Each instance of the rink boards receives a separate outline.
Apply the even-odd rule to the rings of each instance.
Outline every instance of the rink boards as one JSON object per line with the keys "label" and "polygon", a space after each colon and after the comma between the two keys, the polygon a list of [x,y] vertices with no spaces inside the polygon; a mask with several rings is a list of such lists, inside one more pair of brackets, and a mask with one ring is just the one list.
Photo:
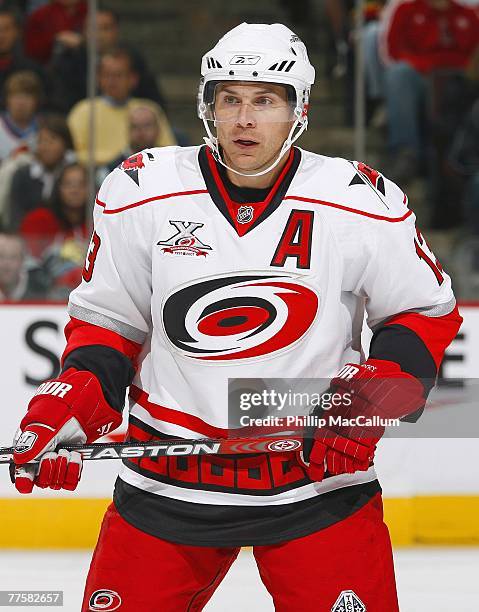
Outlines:
{"label": "rink boards", "polygon": [[[386,518],[395,544],[428,543],[479,543],[479,450],[477,423],[471,423],[469,437],[446,437],[383,439],[378,450],[376,466],[384,492]],[[76,492],[37,492],[27,497],[18,495],[10,483],[6,466],[0,478],[0,547],[91,547],[96,539],[102,514],[110,500],[113,483],[119,466],[116,461],[86,462],[83,477]],[[67,320],[65,305],[0,305],[3,355],[2,362],[2,397],[0,446],[9,445],[34,389],[44,380],[55,374],[64,344],[63,328]],[[479,378],[479,304],[468,303],[461,306],[464,322],[458,337],[448,349],[442,372],[443,381],[436,397],[444,403],[438,414],[453,423],[476,407],[479,386],[457,384],[450,387],[445,382]],[[452,393],[456,406],[447,405],[441,398],[449,398]],[[467,409],[457,408],[458,399],[462,398]]]}

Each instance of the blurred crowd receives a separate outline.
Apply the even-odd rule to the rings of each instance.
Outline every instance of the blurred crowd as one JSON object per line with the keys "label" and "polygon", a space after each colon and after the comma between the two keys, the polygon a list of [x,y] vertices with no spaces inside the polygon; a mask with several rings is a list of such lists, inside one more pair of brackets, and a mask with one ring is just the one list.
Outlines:
{"label": "blurred crowd", "polygon": [[[86,0],[0,0],[0,301],[35,300],[42,298],[63,301],[78,282],[89,238],[88,214],[89,186],[86,163],[90,158],[90,104],[87,96],[88,48],[87,7]],[[472,268],[479,273],[479,0],[365,0],[359,40],[364,54],[368,126],[383,134],[388,158],[381,169],[406,190],[418,178],[426,180],[430,213],[429,228],[438,229],[460,228],[476,240]],[[95,146],[94,151],[96,185],[123,160],[143,148],[189,142],[169,123],[167,104],[156,76],[139,48],[122,40],[118,14],[100,5],[97,15],[95,36],[98,55],[94,107]],[[344,80],[344,123],[352,125],[358,20],[356,0],[279,0],[292,25],[314,40],[314,7],[319,1],[330,31],[329,77]]]}
{"label": "blurred crowd", "polygon": [[[0,0],[0,301],[56,300],[65,301],[69,293],[79,282],[89,239],[89,178],[86,164],[90,157],[90,102],[87,97],[88,43],[87,2],[83,0],[33,0],[9,2]],[[141,51],[121,39],[118,15],[112,10],[100,7],[97,13],[95,35],[98,55],[94,104],[94,142],[95,181],[97,187],[106,175],[131,154],[148,147],[176,144],[177,140],[166,114],[165,101],[157,80]]]}
{"label": "blurred crowd", "polygon": [[382,170],[404,189],[410,191],[421,181],[425,206],[423,221],[428,230],[438,230],[448,237],[443,255],[453,271],[457,294],[464,299],[477,299],[479,292],[479,0],[405,0],[365,1],[362,19],[358,21],[355,0],[324,0],[330,24],[334,60],[330,71],[332,77],[346,77],[345,121],[351,125],[353,114],[356,47],[360,43],[364,58],[366,94],[366,119],[368,127],[383,135],[386,153]]}
{"label": "blurred crowd", "polygon": [[[388,155],[384,170],[389,177],[406,189],[418,177],[426,179],[430,212],[429,228],[443,230],[465,226],[479,233],[479,143],[478,139],[479,111],[479,0],[385,0],[365,2],[361,37],[365,68],[368,125],[383,131]],[[355,0],[325,0],[335,51],[335,61],[331,69],[332,76],[346,76],[346,121],[352,122],[354,98],[354,71],[357,18]]]}

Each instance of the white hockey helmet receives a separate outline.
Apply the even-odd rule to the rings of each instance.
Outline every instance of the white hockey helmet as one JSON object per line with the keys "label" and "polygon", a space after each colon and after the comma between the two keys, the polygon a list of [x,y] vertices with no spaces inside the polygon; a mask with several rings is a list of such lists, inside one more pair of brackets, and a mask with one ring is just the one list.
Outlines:
{"label": "white hockey helmet", "polygon": [[[315,78],[315,69],[310,63],[305,45],[293,31],[281,24],[254,24],[242,23],[224,35],[212,50],[203,55],[201,67],[201,78],[198,95],[198,115],[203,121],[208,136],[204,140],[212,150],[217,160],[227,167],[221,158],[218,141],[211,131],[208,121],[215,121],[214,112],[215,87],[218,83],[228,81],[265,82],[283,85],[287,87],[292,108],[293,125],[278,157],[272,165],[262,172],[245,176],[257,176],[268,172],[277,165],[284,154],[307,128],[310,90]],[[228,168],[237,174],[244,174]]]}

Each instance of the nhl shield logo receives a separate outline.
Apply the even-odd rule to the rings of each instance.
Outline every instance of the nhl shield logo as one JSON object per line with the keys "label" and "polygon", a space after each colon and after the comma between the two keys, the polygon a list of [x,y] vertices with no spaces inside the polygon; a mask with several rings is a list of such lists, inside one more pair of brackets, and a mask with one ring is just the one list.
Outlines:
{"label": "nhl shield logo", "polygon": [[240,206],[237,213],[237,219],[238,223],[245,224],[250,222],[253,218],[253,216],[254,210],[252,206],[247,205],[245,206]]}
{"label": "nhl shield logo", "polygon": [[331,609],[331,612],[366,612],[366,607],[363,603],[358,597],[352,590],[346,590],[342,591],[340,595]]}

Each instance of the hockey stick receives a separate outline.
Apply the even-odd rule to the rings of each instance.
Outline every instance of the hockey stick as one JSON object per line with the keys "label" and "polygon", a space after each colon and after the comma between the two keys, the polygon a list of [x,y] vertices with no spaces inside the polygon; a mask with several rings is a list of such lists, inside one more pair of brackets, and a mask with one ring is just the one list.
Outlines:
{"label": "hockey stick", "polygon": [[[223,439],[171,439],[142,442],[102,443],[86,445],[61,445],[57,447],[56,452],[61,448],[71,451],[78,451],[84,460],[116,459],[146,457],[175,456],[230,454],[241,454],[265,452],[276,452],[299,451],[303,446],[303,440],[299,437],[287,437],[278,437]],[[0,464],[9,464],[13,457],[14,447],[0,448]],[[31,463],[39,462],[36,460]]]}

